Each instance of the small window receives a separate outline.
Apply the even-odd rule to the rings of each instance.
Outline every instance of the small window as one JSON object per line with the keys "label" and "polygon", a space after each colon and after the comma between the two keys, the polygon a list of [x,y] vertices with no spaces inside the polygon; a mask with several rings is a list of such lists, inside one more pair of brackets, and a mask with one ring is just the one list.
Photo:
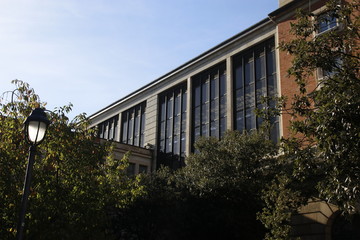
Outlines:
{"label": "small window", "polygon": [[328,31],[337,27],[338,26],[338,22],[334,12],[327,12],[320,14],[317,19],[317,34],[320,34]]}
{"label": "small window", "polygon": [[338,73],[343,63],[340,57],[336,57],[333,63],[329,62],[329,66],[327,66],[323,68],[319,68],[318,71],[318,79],[324,79],[332,77],[337,73]]}
{"label": "small window", "polygon": [[144,165],[139,165],[139,173],[147,173],[148,171],[148,166]]}
{"label": "small window", "polygon": [[135,174],[135,163],[129,163],[128,167],[127,168],[127,175],[130,176],[134,176]]}

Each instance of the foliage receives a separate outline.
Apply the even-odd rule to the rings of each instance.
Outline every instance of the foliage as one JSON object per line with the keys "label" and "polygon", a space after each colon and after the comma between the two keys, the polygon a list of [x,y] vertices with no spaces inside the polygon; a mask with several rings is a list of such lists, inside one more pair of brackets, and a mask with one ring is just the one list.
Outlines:
{"label": "foliage", "polygon": [[214,138],[203,138],[197,141],[196,145],[197,151],[186,159],[186,166],[173,172],[166,168],[162,168],[148,176],[144,176],[143,181],[145,194],[139,197],[133,204],[119,212],[119,231],[122,231],[124,239],[257,239],[263,239],[265,229],[256,218],[256,214],[263,206],[260,196],[262,189],[272,176],[274,170],[270,166],[277,151],[277,147],[261,133],[243,134],[237,131],[228,131],[220,141]]}
{"label": "foliage", "polygon": [[[127,166],[127,159],[115,160],[111,154],[112,146],[108,143],[100,144],[96,142],[95,131],[90,129],[84,114],[78,116],[71,122],[66,115],[71,111],[71,104],[57,109],[53,112],[47,112],[48,116],[51,121],[45,141],[37,147],[37,154],[35,161],[26,218],[26,239],[110,239],[114,236],[110,225],[112,217],[112,211],[130,202],[132,198],[141,193],[138,183],[127,178],[124,170]],[[0,104],[0,116],[1,120],[0,133],[0,239],[13,239],[17,222],[28,153],[28,146],[24,140],[23,133],[23,122],[33,108],[45,106],[27,83],[14,79],[16,90],[11,92],[13,101],[5,102],[5,98]]]}
{"label": "foliage", "polygon": [[[298,12],[297,21],[292,24],[291,29],[294,39],[280,44],[280,49],[287,52],[293,57],[292,66],[288,71],[290,77],[295,80],[298,85],[299,91],[291,100],[290,106],[284,101],[283,109],[292,115],[291,128],[295,136],[283,141],[283,147],[284,157],[277,159],[282,166],[277,178],[273,181],[265,195],[267,205],[260,217],[266,226],[270,228],[272,233],[267,239],[285,239],[290,238],[291,231],[289,227],[290,213],[296,211],[303,201],[307,200],[310,196],[333,203],[340,207],[343,213],[350,214],[360,211],[359,205],[360,193],[360,83],[359,75],[360,55],[358,44],[360,40],[359,30],[360,18],[358,1],[349,1],[339,5],[339,1],[331,0],[327,2],[328,16],[337,18],[339,25],[337,29],[324,32],[314,37],[313,35],[317,30],[318,17],[308,13],[304,10]],[[310,85],[311,80],[318,76],[318,84],[315,88]],[[321,78],[316,74],[320,71],[326,72],[325,76]],[[287,196],[286,200],[281,196]]]}

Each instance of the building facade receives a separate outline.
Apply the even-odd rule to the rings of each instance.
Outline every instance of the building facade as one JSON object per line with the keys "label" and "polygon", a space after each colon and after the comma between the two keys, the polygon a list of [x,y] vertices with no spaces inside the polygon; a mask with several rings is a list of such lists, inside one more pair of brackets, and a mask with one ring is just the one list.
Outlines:
{"label": "building facade", "polygon": [[[290,97],[296,94],[297,84],[289,78],[287,72],[291,65],[288,53],[278,51],[279,42],[290,40],[292,36],[290,32],[290,22],[294,21],[296,8],[305,8],[317,15],[326,11],[325,0],[280,0],[278,9],[271,13],[263,20],[182,65],[170,72],[154,80],[145,86],[102,109],[90,116],[92,127],[98,127],[100,138],[114,141],[120,149],[127,149],[131,148],[133,152],[139,152],[136,158],[130,158],[133,173],[154,171],[162,164],[175,169],[185,165],[185,156],[194,151],[193,144],[201,136],[213,136],[218,138],[222,136],[226,130],[248,131],[259,128],[263,120],[255,114],[254,109],[270,107],[275,103],[268,101],[264,101],[264,97],[284,95]],[[337,207],[325,203],[314,201],[299,211],[299,215],[294,217],[294,224],[300,232],[307,235],[301,239],[331,239],[330,227],[337,215]],[[270,136],[275,141],[288,136],[290,116],[284,115],[271,119],[272,130]],[[321,31],[327,31],[337,27],[336,19],[328,19],[321,24]],[[317,74],[312,81],[314,88],[317,83],[317,78],[322,74]]]}

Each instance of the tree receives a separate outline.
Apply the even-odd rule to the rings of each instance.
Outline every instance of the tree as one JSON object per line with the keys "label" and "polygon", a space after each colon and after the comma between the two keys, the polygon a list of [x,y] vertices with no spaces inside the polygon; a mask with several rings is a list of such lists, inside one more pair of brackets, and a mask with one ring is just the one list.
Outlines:
{"label": "tree", "polygon": [[119,227],[133,239],[263,239],[265,230],[261,223],[256,218],[256,214],[264,206],[260,197],[262,190],[266,183],[270,181],[275,170],[271,166],[277,151],[277,146],[267,139],[266,135],[261,133],[243,134],[237,131],[229,131],[220,140],[213,138],[200,138],[195,145],[197,152],[189,156],[186,160],[186,166],[173,172],[166,168],[162,168],[155,173],[143,178],[144,189],[146,193],[138,198],[127,208],[121,209],[119,215]]}
{"label": "tree", "polygon": [[[290,107],[283,102],[283,109],[292,115],[293,119],[291,126],[294,136],[283,141],[283,147],[284,157],[277,159],[283,166],[277,177],[270,186],[265,196],[268,204],[261,217],[266,226],[270,228],[272,233],[269,239],[288,239],[291,232],[289,225],[291,214],[311,197],[334,203],[339,206],[344,214],[352,214],[360,211],[359,201],[360,197],[360,83],[359,75],[360,51],[358,44],[360,40],[359,30],[360,18],[358,1],[345,1],[340,4],[335,0],[331,0],[326,3],[328,11],[320,16],[316,16],[303,10],[299,10],[296,22],[292,23],[291,29],[294,39],[280,44],[280,49],[287,52],[293,57],[292,66],[288,71],[290,77],[294,79],[298,85],[299,93],[293,97]],[[338,29],[327,31],[313,38],[313,33],[319,31],[319,22],[329,21],[336,18],[339,25]],[[323,73],[323,77],[319,79],[315,88],[311,88],[309,83],[319,71]],[[287,196],[285,199],[279,196]]]}
{"label": "tree", "polygon": [[[127,159],[117,160],[112,157],[112,147],[110,143],[99,144],[95,137],[95,129],[90,129],[84,114],[78,116],[71,122],[66,115],[71,109],[71,104],[47,113],[51,121],[45,141],[39,145],[35,162],[26,219],[27,239],[112,239],[115,235],[111,228],[112,212],[130,202],[133,197],[141,193],[141,187],[137,185],[138,181],[127,178],[125,171],[127,164]],[[24,142],[23,129],[23,122],[33,108],[45,106],[27,83],[17,80],[13,80],[17,90],[11,92],[13,100],[6,102],[4,97],[0,103],[0,116],[1,120],[0,131],[0,239],[13,239],[17,222],[28,153],[28,145]]]}

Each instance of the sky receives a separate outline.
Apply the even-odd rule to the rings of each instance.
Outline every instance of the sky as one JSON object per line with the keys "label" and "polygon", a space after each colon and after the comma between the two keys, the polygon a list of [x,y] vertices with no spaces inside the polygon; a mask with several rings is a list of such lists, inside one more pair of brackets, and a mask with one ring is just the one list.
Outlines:
{"label": "sky", "polygon": [[233,36],[266,18],[269,13],[277,9],[278,0],[254,0],[250,1],[240,0],[0,0],[0,93],[15,89],[15,85],[11,84],[11,80],[20,79],[30,84],[43,102],[47,102],[46,108],[50,110],[72,103],[73,111],[68,115],[72,118],[81,113],[92,114],[140,88]]}

